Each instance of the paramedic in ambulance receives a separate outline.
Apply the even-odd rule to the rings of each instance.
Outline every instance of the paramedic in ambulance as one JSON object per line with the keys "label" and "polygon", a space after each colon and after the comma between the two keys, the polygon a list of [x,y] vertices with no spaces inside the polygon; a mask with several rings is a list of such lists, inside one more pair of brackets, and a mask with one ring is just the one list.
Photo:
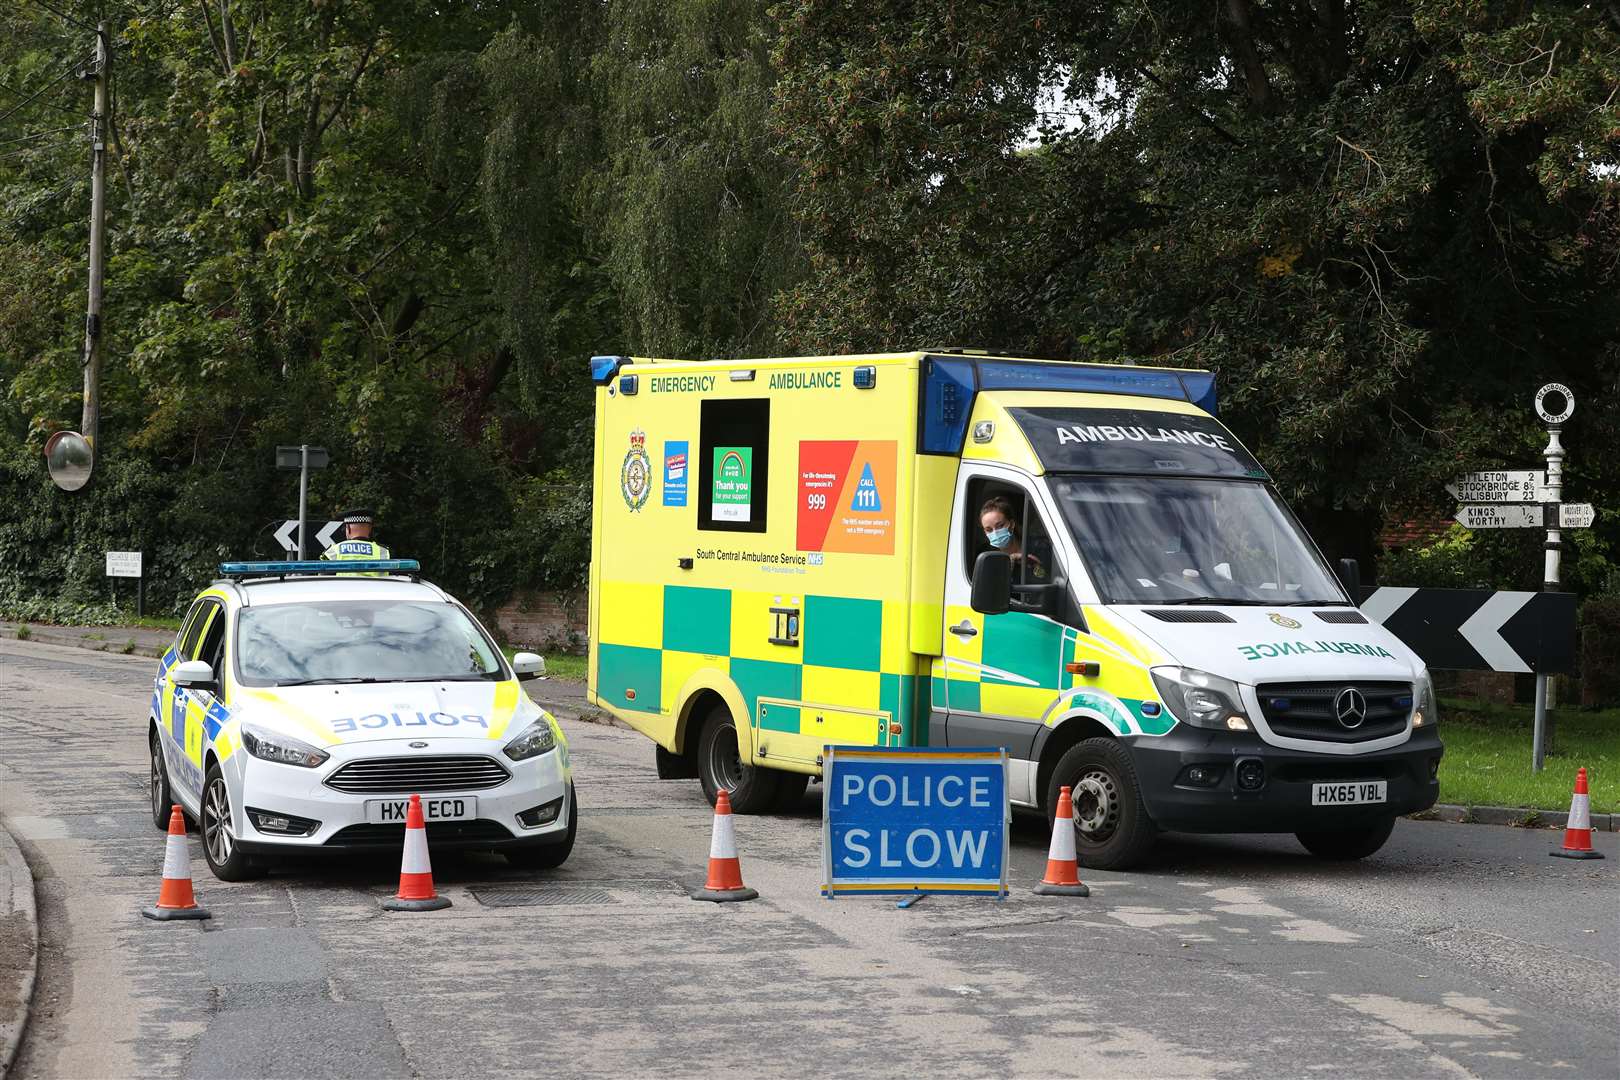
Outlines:
{"label": "paramedic in ambulance", "polygon": [[1039,558],[1023,551],[1019,510],[1008,496],[998,494],[988,497],[981,507],[980,520],[986,539],[993,548],[1009,555],[1016,568],[1027,563],[1027,574],[1020,574],[1026,580],[1046,577],[1046,571]]}

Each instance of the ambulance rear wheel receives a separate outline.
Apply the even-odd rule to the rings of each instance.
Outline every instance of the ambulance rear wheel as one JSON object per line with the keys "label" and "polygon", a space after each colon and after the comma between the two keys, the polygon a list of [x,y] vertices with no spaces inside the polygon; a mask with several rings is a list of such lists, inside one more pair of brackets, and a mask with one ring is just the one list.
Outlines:
{"label": "ambulance rear wheel", "polygon": [[1045,805],[1049,823],[1054,820],[1061,787],[1071,787],[1077,858],[1082,866],[1108,870],[1125,869],[1140,862],[1153,846],[1158,832],[1142,799],[1139,781],[1127,750],[1111,737],[1095,737],[1080,742],[1061,757],[1049,780]]}
{"label": "ambulance rear wheel", "polygon": [[774,809],[782,775],[775,770],[747,765],[742,761],[736,725],[729,711],[722,704],[710,714],[699,736],[698,755],[699,777],[705,796],[713,806],[721,789],[726,790],[734,813],[757,814]]}
{"label": "ambulance rear wheel", "polygon": [[149,738],[150,762],[150,790],[154,825],[161,830],[167,831],[175,802],[167,774],[162,748],[162,735],[154,728]]}
{"label": "ambulance rear wheel", "polygon": [[1323,859],[1338,861],[1357,860],[1371,855],[1381,849],[1392,833],[1396,819],[1389,817],[1360,829],[1340,831],[1304,832],[1296,833],[1296,838],[1311,854]]}
{"label": "ambulance rear wheel", "polygon": [[217,879],[228,882],[246,881],[262,876],[263,871],[237,844],[227,788],[218,762],[209,765],[205,778],[198,824],[207,865]]}

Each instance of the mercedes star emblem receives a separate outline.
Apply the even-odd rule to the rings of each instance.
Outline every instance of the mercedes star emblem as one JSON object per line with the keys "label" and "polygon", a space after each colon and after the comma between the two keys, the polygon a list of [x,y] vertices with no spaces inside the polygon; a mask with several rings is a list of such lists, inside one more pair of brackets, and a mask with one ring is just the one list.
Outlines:
{"label": "mercedes star emblem", "polygon": [[1340,691],[1335,700],[1335,713],[1340,724],[1347,729],[1357,728],[1365,721],[1367,712],[1367,703],[1363,693],[1354,687],[1347,687]]}

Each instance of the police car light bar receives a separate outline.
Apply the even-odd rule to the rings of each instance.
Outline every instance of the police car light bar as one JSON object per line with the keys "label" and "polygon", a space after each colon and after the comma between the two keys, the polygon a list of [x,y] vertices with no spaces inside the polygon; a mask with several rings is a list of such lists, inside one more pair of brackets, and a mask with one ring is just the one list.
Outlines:
{"label": "police car light bar", "polygon": [[318,560],[227,562],[220,564],[220,573],[226,577],[310,575],[330,575],[360,572],[420,573],[419,561],[412,559],[387,559],[383,560]]}

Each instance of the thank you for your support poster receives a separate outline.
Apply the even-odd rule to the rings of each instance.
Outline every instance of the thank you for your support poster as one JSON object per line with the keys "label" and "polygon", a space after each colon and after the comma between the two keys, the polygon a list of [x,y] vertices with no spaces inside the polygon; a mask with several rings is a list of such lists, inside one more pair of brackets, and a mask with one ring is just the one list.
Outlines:
{"label": "thank you for your support poster", "polygon": [[1006,784],[1007,761],[1005,749],[828,747],[823,751],[824,789],[823,894],[831,899],[841,895],[911,893],[963,893],[1006,896],[1010,811]]}

